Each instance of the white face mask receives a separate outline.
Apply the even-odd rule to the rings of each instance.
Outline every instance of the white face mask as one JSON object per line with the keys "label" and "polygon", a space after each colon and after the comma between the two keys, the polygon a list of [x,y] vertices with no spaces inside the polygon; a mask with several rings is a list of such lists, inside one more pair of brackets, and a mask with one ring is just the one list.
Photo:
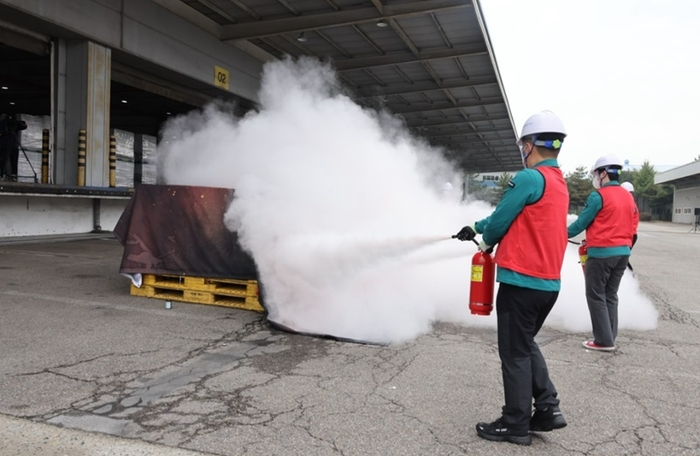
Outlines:
{"label": "white face mask", "polygon": [[593,177],[592,184],[593,186],[596,190],[601,188],[602,184],[602,177],[600,172],[595,172]]}
{"label": "white face mask", "polygon": [[531,155],[532,151],[530,151],[530,153],[525,154],[525,145],[521,145],[523,146],[520,146],[521,155],[523,167],[526,169],[528,168],[527,162],[527,158]]}

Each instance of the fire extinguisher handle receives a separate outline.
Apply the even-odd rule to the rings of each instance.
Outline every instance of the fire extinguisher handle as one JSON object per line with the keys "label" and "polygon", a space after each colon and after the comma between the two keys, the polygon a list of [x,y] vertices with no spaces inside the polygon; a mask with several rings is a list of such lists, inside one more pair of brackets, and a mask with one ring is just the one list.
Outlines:
{"label": "fire extinguisher handle", "polygon": [[[478,246],[480,245],[478,241],[475,239],[471,239],[474,244]],[[457,235],[455,235],[451,236],[452,239],[456,239],[457,237]]]}
{"label": "fire extinguisher handle", "polygon": [[[472,238],[472,242],[479,247],[480,245],[480,244],[476,239]],[[458,235],[452,235],[451,238],[454,239],[458,239]]]}

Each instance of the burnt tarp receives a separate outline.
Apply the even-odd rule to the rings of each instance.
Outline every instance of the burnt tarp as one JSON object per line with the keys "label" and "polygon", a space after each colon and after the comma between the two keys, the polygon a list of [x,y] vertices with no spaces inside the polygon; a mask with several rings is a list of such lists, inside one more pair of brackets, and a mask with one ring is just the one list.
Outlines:
{"label": "burnt tarp", "polygon": [[240,247],[237,234],[227,229],[224,223],[224,215],[233,197],[233,190],[224,188],[144,184],[138,186],[115,227],[114,233],[124,247],[124,251],[119,272],[127,275],[138,274],[181,275],[212,278],[257,279],[257,271],[252,257]]}

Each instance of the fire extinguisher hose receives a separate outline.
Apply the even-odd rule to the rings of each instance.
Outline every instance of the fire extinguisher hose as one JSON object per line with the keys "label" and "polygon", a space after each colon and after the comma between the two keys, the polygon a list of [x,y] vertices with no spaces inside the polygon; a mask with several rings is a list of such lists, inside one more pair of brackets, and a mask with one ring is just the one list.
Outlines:
{"label": "fire extinguisher hose", "polygon": [[[631,264],[628,260],[627,268],[633,273],[634,273],[634,270]],[[568,242],[576,245],[580,245],[582,243],[576,241],[568,240]],[[474,242],[476,242],[475,240]]]}

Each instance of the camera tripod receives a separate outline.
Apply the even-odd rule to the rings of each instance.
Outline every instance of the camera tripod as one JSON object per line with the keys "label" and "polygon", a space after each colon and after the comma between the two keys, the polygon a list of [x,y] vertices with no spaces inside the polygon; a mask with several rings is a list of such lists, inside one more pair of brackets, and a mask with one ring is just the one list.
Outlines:
{"label": "camera tripod", "polygon": [[25,149],[22,145],[19,139],[17,132],[13,132],[19,148],[22,152],[25,158],[25,159],[29,165],[32,172],[33,173],[34,183],[39,183],[38,175],[37,174],[29,158]]}
{"label": "camera tripod", "polygon": [[697,233],[700,229],[700,215],[696,215],[695,218],[695,220],[693,228],[690,229],[688,233],[693,232],[693,233]]}
{"label": "camera tripod", "polygon": [[22,151],[26,161],[27,161],[33,174],[34,179],[34,183],[39,183],[39,180],[36,172],[26,152],[26,151],[19,141],[18,140],[19,147]]}

